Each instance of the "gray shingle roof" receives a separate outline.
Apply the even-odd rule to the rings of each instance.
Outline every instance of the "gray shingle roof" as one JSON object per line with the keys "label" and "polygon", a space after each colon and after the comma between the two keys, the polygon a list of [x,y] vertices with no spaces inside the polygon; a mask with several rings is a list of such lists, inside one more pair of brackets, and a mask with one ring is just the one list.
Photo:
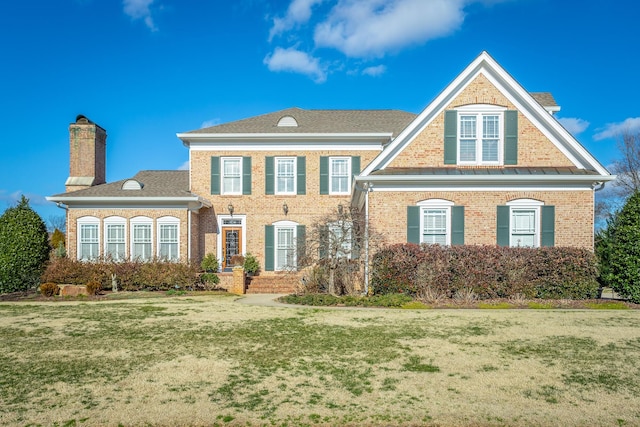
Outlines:
{"label": "gray shingle roof", "polygon": [[98,185],[84,189],[71,192],[58,194],[52,197],[68,197],[72,198],[79,197],[121,197],[125,198],[148,197],[193,197],[194,195],[189,190],[189,171],[175,170],[153,171],[139,171],[134,177],[130,178],[139,182],[144,186],[139,190],[123,190],[122,185],[130,179],[121,180],[109,183]]}
{"label": "gray shingle roof", "polygon": [[558,105],[550,92],[531,92],[532,97],[539,103],[543,106],[546,107],[557,107]]}
{"label": "gray shingle roof", "polygon": [[[206,133],[220,134],[227,133],[379,133],[392,132],[394,137],[401,132],[417,115],[399,110],[308,110],[297,108],[290,108],[275,112],[187,132],[195,134]],[[277,126],[280,118],[290,116],[297,120],[298,126]]]}

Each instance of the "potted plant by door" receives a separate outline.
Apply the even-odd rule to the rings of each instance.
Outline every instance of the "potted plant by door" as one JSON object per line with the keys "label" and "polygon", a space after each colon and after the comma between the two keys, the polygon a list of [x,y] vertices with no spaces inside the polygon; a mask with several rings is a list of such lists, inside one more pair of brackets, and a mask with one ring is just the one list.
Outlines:
{"label": "potted plant by door", "polygon": [[243,265],[244,269],[248,276],[251,276],[258,275],[260,268],[259,264],[256,257],[249,253],[247,253],[245,257],[244,263]]}

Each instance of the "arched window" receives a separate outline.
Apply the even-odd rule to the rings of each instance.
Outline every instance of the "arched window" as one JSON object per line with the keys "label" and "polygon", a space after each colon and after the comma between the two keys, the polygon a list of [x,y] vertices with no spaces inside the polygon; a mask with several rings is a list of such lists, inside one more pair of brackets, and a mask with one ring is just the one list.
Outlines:
{"label": "arched window", "polygon": [[100,226],[100,222],[99,218],[90,216],[79,217],[77,221],[77,258],[80,260],[94,260],[98,258],[100,254],[99,250],[100,246],[100,234],[99,230]]}
{"label": "arched window", "polygon": [[126,259],[126,219],[118,216],[112,216],[104,219],[104,253],[106,258],[116,261],[122,261]]}
{"label": "arched window", "polygon": [[170,216],[160,217],[157,221],[158,251],[158,256],[160,259],[167,260],[176,261],[180,259],[179,248],[179,228],[180,222],[178,218]]}
{"label": "arched window", "polygon": [[143,216],[138,216],[130,219],[131,235],[130,239],[131,243],[131,259],[135,261],[150,261],[153,257],[153,251],[152,247],[153,237],[153,221],[151,218]]}

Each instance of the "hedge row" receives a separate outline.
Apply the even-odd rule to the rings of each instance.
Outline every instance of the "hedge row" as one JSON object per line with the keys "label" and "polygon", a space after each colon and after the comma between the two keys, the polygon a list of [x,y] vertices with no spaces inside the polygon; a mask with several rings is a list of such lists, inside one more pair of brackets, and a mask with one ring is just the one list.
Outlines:
{"label": "hedge row", "polygon": [[492,246],[454,246],[446,247],[434,245],[398,244],[382,249],[373,257],[371,279],[371,286],[375,294],[404,293],[414,296],[419,296],[428,293],[450,298],[461,292],[472,291],[478,299],[503,298],[522,296],[529,298],[562,299],[589,299],[597,296],[599,286],[597,281],[598,273],[596,257],[592,252],[582,249],[558,247],[532,248],[515,248]]}
{"label": "hedge row", "polygon": [[64,257],[51,259],[41,279],[43,283],[48,282],[63,284],[85,285],[93,280],[100,283],[103,289],[112,289],[112,274],[116,276],[118,289],[126,291],[153,290],[188,289],[199,287],[201,283],[199,277],[199,268],[194,265],[183,263],[176,263],[160,261],[142,262],[129,261],[125,262],[99,261],[93,262],[84,262]]}

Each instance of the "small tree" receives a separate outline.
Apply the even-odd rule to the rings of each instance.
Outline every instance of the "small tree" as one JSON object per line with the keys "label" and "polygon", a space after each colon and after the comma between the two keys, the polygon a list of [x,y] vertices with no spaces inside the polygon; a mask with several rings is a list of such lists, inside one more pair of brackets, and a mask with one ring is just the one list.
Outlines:
{"label": "small tree", "polygon": [[66,256],[65,239],[65,235],[60,229],[56,228],[51,235],[50,242],[51,247],[54,251],[54,255],[58,257]]}
{"label": "small tree", "polygon": [[601,260],[605,265],[604,270],[603,281],[610,286],[621,296],[629,299],[635,303],[640,303],[640,192],[636,191],[627,201],[621,210],[609,224],[610,229],[601,235],[604,240],[599,241],[597,249]]}
{"label": "small tree", "polygon": [[8,208],[0,217],[0,293],[4,293],[34,289],[40,284],[40,276],[44,270],[45,264],[49,257],[50,248],[48,234],[45,224],[39,215],[29,207],[28,199],[24,195],[15,207]]}

